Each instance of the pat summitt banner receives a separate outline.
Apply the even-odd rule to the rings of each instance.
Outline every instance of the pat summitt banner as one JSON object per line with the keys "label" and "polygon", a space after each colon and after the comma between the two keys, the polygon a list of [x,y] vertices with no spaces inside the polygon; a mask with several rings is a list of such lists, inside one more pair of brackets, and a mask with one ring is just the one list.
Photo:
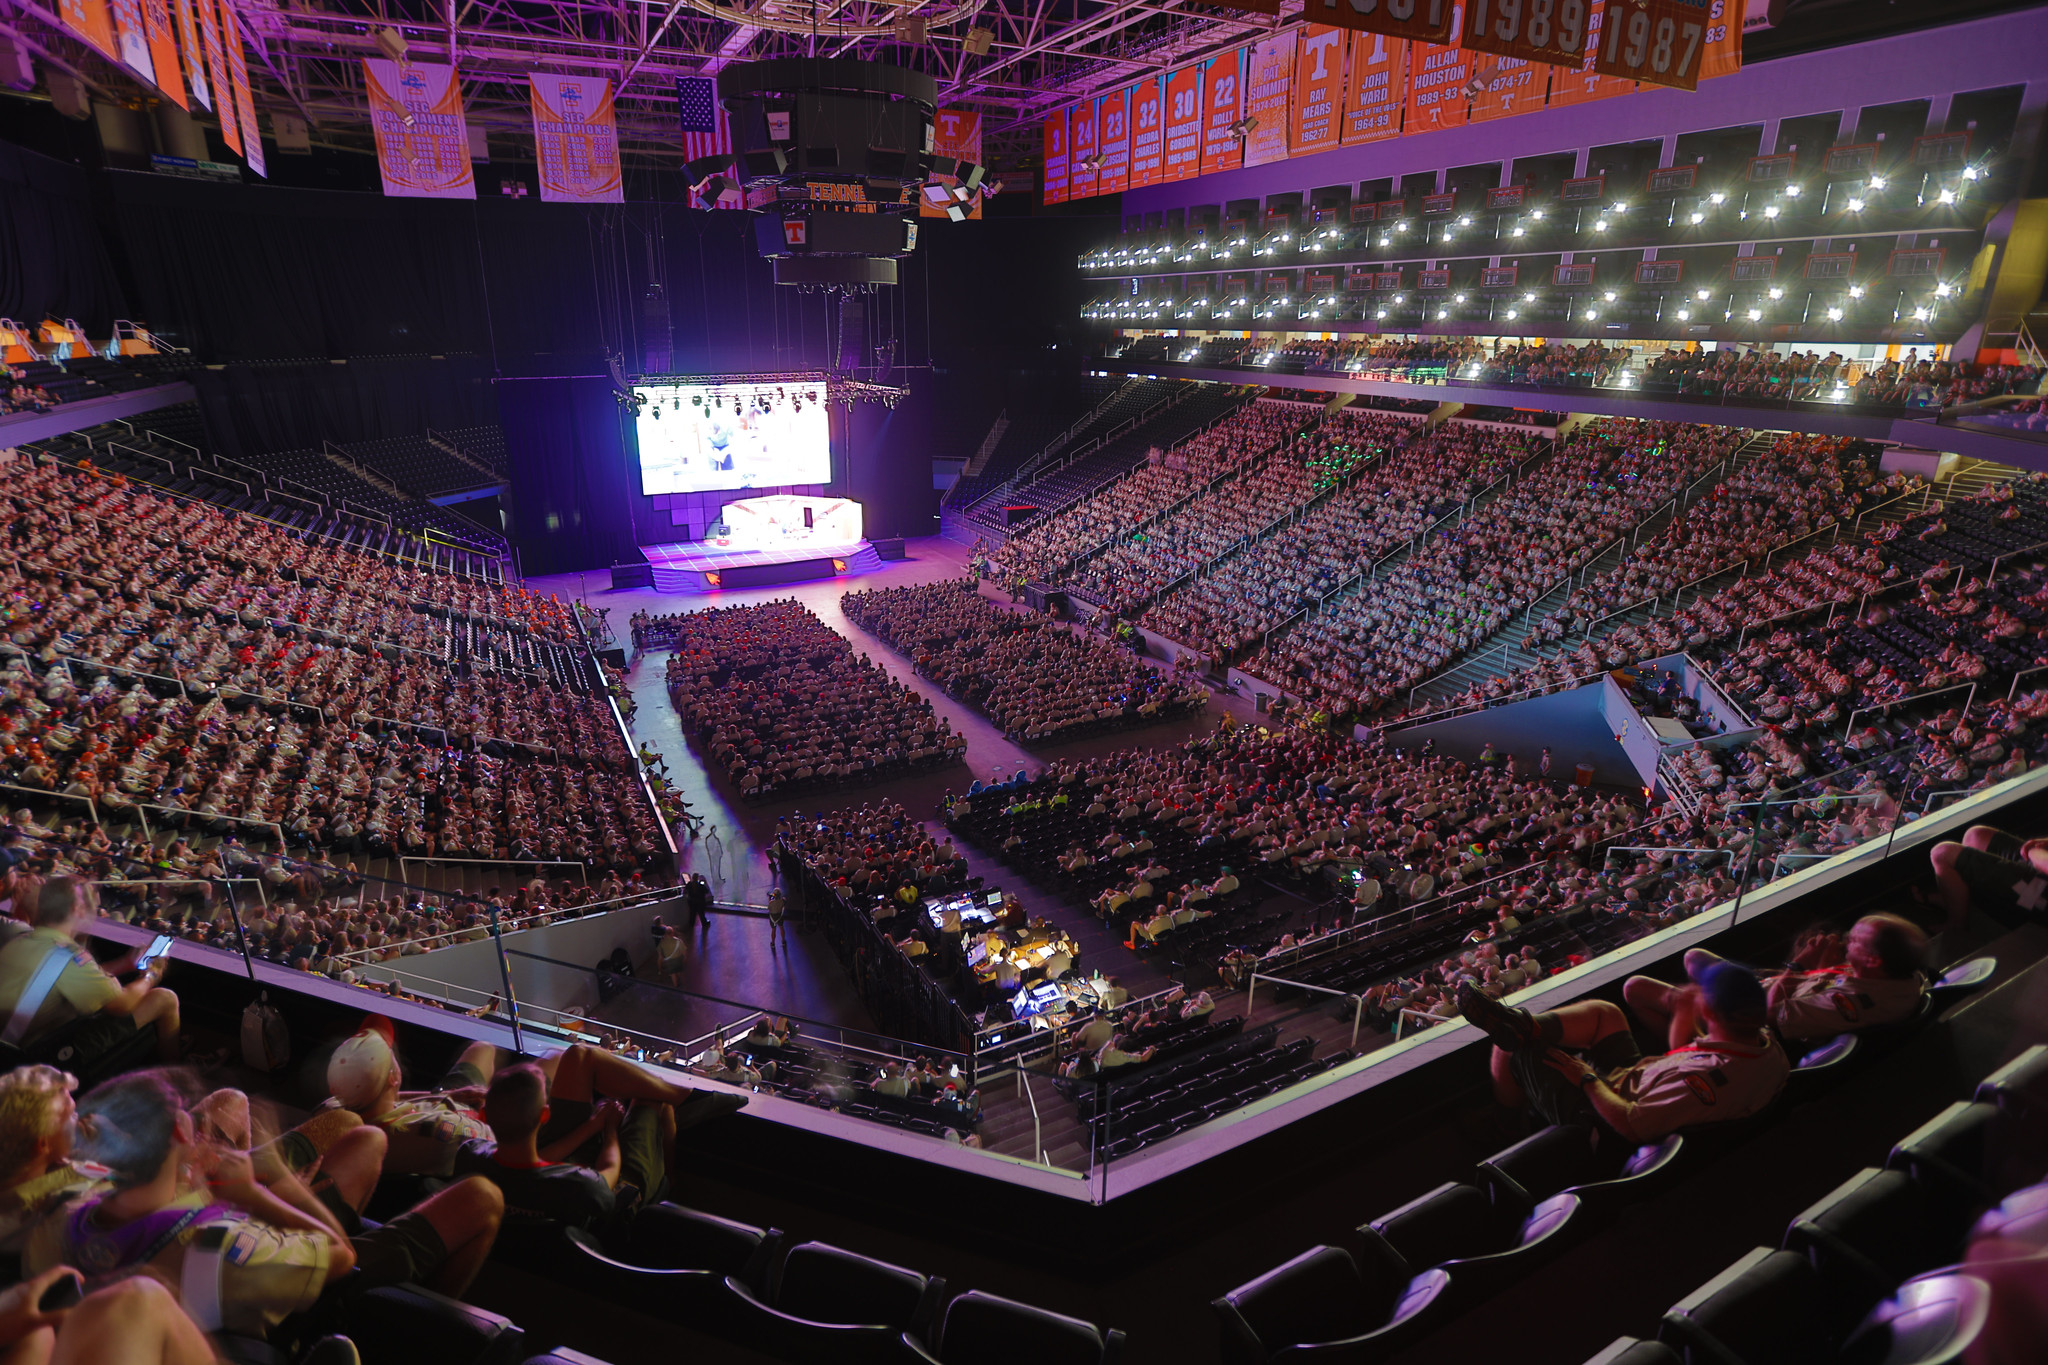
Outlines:
{"label": "pat summitt banner", "polygon": [[567,76],[531,73],[530,82],[541,196],[544,202],[589,203],[623,203],[623,183],[613,98],[608,78]]}
{"label": "pat summitt banner", "polygon": [[476,198],[459,78],[453,66],[365,58],[366,89],[385,194],[396,197]]}

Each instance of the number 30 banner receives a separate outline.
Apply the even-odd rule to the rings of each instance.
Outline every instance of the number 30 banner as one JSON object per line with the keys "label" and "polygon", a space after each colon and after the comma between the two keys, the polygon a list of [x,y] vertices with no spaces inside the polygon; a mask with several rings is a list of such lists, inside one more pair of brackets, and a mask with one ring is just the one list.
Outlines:
{"label": "number 30 banner", "polygon": [[1720,7],[1711,0],[1607,0],[1594,67],[1602,74],[1695,91],[1709,47],[1728,26],[1716,15]]}

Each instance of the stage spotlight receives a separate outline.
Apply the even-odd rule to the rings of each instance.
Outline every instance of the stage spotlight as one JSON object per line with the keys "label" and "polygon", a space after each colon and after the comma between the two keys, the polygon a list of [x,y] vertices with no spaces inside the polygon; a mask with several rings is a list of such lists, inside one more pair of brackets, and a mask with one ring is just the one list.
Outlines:
{"label": "stage spotlight", "polygon": [[936,206],[946,205],[950,203],[952,196],[948,186],[935,181],[925,185],[923,191],[925,198]]}
{"label": "stage spotlight", "polygon": [[983,164],[963,162],[958,165],[955,172],[963,198],[980,188],[985,178],[987,169]]}
{"label": "stage spotlight", "polygon": [[968,55],[985,56],[990,51],[995,35],[993,31],[985,27],[975,26],[968,30],[962,42],[963,49]]}

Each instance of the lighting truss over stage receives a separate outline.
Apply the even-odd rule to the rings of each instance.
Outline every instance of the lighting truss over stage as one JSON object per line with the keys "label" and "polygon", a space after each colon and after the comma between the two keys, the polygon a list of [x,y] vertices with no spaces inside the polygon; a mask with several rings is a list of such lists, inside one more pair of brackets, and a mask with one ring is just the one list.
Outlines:
{"label": "lighting truss over stage", "polygon": [[892,386],[816,371],[735,374],[665,374],[625,375],[614,366],[613,373],[615,392],[622,406],[638,411],[647,400],[644,394],[635,393],[635,388],[664,387],[746,388],[758,392],[780,389],[788,402],[817,402],[849,408],[856,402],[876,402],[893,409],[911,391],[905,386]]}

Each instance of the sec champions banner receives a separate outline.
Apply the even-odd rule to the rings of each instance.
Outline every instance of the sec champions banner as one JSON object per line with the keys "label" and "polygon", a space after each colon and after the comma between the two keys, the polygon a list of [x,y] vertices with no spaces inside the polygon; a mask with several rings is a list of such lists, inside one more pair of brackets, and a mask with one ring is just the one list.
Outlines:
{"label": "sec champions banner", "polygon": [[475,192],[460,86],[453,66],[418,63],[399,64],[384,59],[364,59],[366,88],[385,194],[396,197],[475,198]]}
{"label": "sec champions banner", "polygon": [[533,73],[529,75],[541,197],[544,202],[583,203],[623,203],[622,175],[612,95],[608,78],[567,76]]}

